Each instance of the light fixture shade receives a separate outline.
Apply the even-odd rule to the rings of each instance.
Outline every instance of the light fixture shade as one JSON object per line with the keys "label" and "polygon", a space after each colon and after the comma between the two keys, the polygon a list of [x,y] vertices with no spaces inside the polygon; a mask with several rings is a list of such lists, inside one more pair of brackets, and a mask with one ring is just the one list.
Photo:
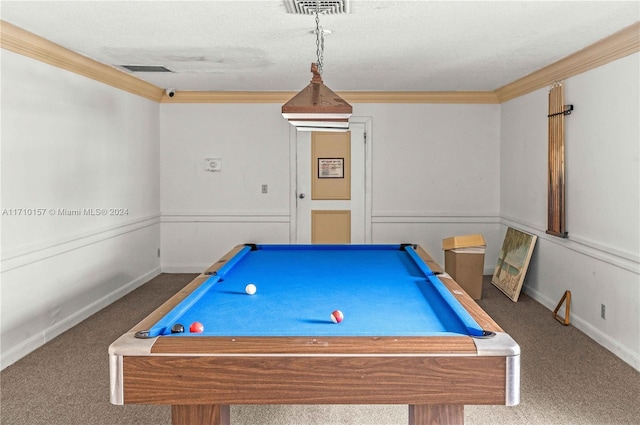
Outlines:
{"label": "light fixture shade", "polygon": [[352,106],[330,89],[324,85],[316,64],[312,62],[311,69],[313,77],[309,85],[282,106],[282,116],[299,130],[314,131],[344,131],[348,130],[350,118],[352,114]]}

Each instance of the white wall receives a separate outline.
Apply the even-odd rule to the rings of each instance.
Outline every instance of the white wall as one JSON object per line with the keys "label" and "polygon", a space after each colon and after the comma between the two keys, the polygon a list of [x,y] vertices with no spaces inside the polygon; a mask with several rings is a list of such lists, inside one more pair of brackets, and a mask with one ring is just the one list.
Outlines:
{"label": "white wall", "polygon": [[[1,318],[2,368],[10,364],[160,272],[157,251],[159,247],[159,104],[2,49],[2,115],[1,144],[2,166],[1,218],[2,228]],[[88,215],[86,210],[107,210],[106,215]],[[78,215],[65,215],[63,211],[79,210]],[[111,209],[122,209],[117,216]]]}
{"label": "white wall", "polygon": [[[163,104],[160,108],[162,244],[162,271],[199,272],[206,268],[235,245],[241,243],[289,243],[290,206],[289,125],[282,117],[279,104]],[[209,172],[204,170],[205,158],[221,158],[221,172]],[[262,184],[268,184],[268,194],[262,194]]]}
{"label": "white wall", "polygon": [[[501,105],[501,192],[502,238],[507,225],[536,234],[539,238],[523,290],[553,310],[566,289],[572,292],[571,317],[572,323],[636,368],[640,369],[640,88],[640,54],[635,54],[565,80],[565,103],[574,105],[575,111],[565,119],[566,131],[567,239],[546,235],[547,131],[548,89],[542,89]],[[606,319],[600,318],[601,304],[606,304]]]}
{"label": "white wall", "polygon": [[[289,125],[281,116],[279,104],[205,105],[180,105],[162,104],[161,109],[161,132],[162,266],[165,271],[200,271],[236,244],[246,242],[287,243],[291,240],[290,223],[294,207],[290,207],[292,174],[290,170]],[[372,175],[372,239],[374,243],[419,242],[442,262],[441,240],[449,236],[472,233],[483,233],[488,242],[487,271],[492,272],[499,244],[499,105],[410,105],[400,104],[369,105],[355,104],[353,116],[372,117],[373,129],[368,142],[372,149],[373,166]],[[222,158],[222,172],[204,172],[204,158]],[[261,184],[269,184],[269,194],[260,192]]]}
{"label": "white wall", "polygon": [[373,117],[372,154],[373,159],[372,182],[372,222],[374,243],[412,242],[423,245],[440,264],[445,264],[441,245],[442,239],[453,236],[477,233],[483,234],[487,242],[487,252],[485,256],[485,273],[492,273],[498,253],[499,211],[500,194],[499,189],[499,105],[382,104],[368,105],[357,104],[353,113]]}

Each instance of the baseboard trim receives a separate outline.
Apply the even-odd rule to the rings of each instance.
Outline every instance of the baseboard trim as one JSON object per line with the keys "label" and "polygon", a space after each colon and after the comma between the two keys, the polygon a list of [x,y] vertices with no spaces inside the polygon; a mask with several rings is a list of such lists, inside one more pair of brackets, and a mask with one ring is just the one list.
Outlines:
{"label": "baseboard trim", "polygon": [[[572,313],[570,318],[573,326],[583,332],[599,344],[614,354],[622,360],[640,372],[640,355],[628,348],[593,326],[588,322],[580,317]],[[557,301],[552,300],[533,288],[525,286],[523,290],[526,294],[547,308],[551,312],[556,308]]]}
{"label": "baseboard trim", "polygon": [[158,266],[125,284],[117,289],[70,315],[19,344],[5,351],[0,354],[0,370],[4,369],[53,339],[119,299],[161,273],[160,267]]}
{"label": "baseboard trim", "polygon": [[211,266],[211,263],[206,264],[162,264],[161,267],[162,273],[201,273]]}

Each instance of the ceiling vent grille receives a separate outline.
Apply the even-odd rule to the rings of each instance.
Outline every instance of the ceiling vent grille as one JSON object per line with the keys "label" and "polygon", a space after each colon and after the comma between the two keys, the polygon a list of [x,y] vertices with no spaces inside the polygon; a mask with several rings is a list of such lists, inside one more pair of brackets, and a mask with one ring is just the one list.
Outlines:
{"label": "ceiling vent grille", "polygon": [[172,72],[172,71],[165,67],[160,65],[119,65],[120,67],[128,70],[132,72],[151,72],[155,73]]}
{"label": "ceiling vent grille", "polygon": [[[313,0],[283,0],[288,13],[294,14],[311,15],[315,15],[317,1]],[[319,13],[324,14],[346,14],[350,13],[350,0],[320,0],[319,5]]]}

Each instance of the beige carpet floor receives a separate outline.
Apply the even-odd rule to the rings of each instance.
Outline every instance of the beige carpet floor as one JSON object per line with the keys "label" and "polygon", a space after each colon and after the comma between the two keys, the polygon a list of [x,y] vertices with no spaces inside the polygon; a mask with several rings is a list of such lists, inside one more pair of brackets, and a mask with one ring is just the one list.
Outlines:
{"label": "beige carpet floor", "polygon": [[[616,425],[640,423],[640,373],[596,343],[573,326],[565,327],[552,318],[551,312],[524,293],[516,304],[491,285],[488,275],[484,282],[482,299],[478,303],[521,345],[521,404],[515,407],[493,406],[465,406],[465,422],[469,425]],[[109,371],[107,349],[111,343],[192,279],[193,274],[162,274],[4,370],[0,374],[0,423],[6,425],[170,425],[170,409],[165,406],[132,405],[114,406],[109,403]],[[407,421],[407,406],[242,406],[231,406],[232,425],[406,425]]]}

